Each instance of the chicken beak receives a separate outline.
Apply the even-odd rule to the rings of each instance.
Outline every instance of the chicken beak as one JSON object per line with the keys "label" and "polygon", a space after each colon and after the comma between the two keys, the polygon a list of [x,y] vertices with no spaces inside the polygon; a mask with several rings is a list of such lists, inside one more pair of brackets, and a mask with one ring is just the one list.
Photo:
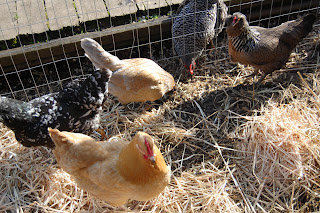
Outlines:
{"label": "chicken beak", "polygon": [[149,161],[150,159],[153,164],[155,163],[155,158],[156,157],[152,156],[150,158],[149,156]]}

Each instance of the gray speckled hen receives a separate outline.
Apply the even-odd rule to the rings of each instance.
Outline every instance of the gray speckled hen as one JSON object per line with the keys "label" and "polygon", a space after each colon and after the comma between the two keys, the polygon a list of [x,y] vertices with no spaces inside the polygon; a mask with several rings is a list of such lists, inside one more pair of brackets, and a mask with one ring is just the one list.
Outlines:
{"label": "gray speckled hen", "polygon": [[48,133],[48,127],[57,128],[61,130],[88,133],[100,127],[99,114],[102,110],[102,106],[105,100],[105,96],[108,91],[107,85],[112,73],[108,70],[96,70],[92,75],[83,80],[78,80],[70,82],[63,90],[58,93],[45,95],[27,102],[4,97],[0,97],[0,122],[4,123],[9,128],[14,131],[17,141],[26,146],[37,146],[41,145],[51,147],[55,147]]}
{"label": "gray speckled hen", "polygon": [[195,67],[195,60],[199,57],[206,46],[211,40],[221,32],[224,24],[224,20],[227,16],[228,9],[222,0],[187,0],[183,3],[184,6],[175,18],[172,28],[172,32],[174,45],[175,50],[179,56],[182,60],[185,66],[189,71],[192,75]]}

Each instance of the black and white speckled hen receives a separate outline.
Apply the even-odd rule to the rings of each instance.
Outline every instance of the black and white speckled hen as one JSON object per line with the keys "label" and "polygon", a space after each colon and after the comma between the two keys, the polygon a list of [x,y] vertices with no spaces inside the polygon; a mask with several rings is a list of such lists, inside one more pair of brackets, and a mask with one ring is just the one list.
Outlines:
{"label": "black and white speckled hen", "polygon": [[189,71],[192,75],[195,67],[195,61],[202,53],[208,43],[216,36],[221,32],[224,24],[224,20],[227,16],[228,9],[222,0],[186,0],[183,7],[174,19],[172,27],[172,33],[174,45],[175,50],[179,56],[182,60],[185,66]]}
{"label": "black and white speckled hen", "polygon": [[238,12],[229,16],[226,20],[227,29],[226,30],[228,37],[228,50],[232,61],[241,63],[241,64],[254,66],[255,70],[250,76],[256,75],[260,69],[263,73],[263,74],[257,84],[259,86],[263,79],[274,71],[282,68],[286,63],[292,51],[301,40],[308,35],[308,33],[312,30],[312,26],[317,17],[313,14],[307,14],[295,20],[288,21],[278,26],[271,28],[264,28],[257,26],[249,26],[249,25],[244,14]]}
{"label": "black and white speckled hen", "polygon": [[61,129],[61,130],[78,132],[87,134],[100,127],[99,113],[103,110],[102,109],[108,89],[107,84],[112,74],[108,69],[94,71],[94,73],[85,79],[73,81],[66,85],[64,89],[57,93],[45,95],[27,102],[4,97],[0,97],[0,122],[4,123],[9,128],[14,131],[17,141],[26,146],[43,146],[54,147],[54,144],[49,135],[48,131],[48,127]]}

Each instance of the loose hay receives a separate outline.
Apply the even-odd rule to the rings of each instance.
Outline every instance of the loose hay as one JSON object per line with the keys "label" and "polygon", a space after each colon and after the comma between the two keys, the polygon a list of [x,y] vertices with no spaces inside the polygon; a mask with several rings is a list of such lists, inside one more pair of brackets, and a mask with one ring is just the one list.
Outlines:
{"label": "loose hay", "polygon": [[[177,60],[163,61],[161,66],[175,75],[175,79],[179,79],[176,89],[161,100],[154,103],[144,103],[137,110],[138,104],[129,106],[133,110],[126,110],[110,95],[101,120],[107,135],[123,137],[129,139],[138,131],[142,130],[153,135],[172,170],[171,184],[156,198],[146,202],[129,201],[127,205],[120,208],[114,208],[77,187],[72,178],[57,165],[51,150],[43,147],[27,148],[16,142],[12,132],[0,123],[0,207],[0,211],[31,212],[108,212],[112,211],[187,212],[263,212],[296,211],[303,212],[320,210],[320,169],[319,116],[320,96],[319,55],[317,51],[319,43],[319,22],[313,32],[298,47],[297,54],[293,54],[287,68],[291,71],[283,72],[276,72],[272,78],[268,76],[257,92],[252,90],[253,79],[242,82],[244,75],[250,74],[251,70],[246,67],[230,64],[225,47],[218,49],[214,59],[210,56],[201,58],[193,79],[185,79],[180,74],[184,70]],[[302,79],[295,73],[297,69],[304,72]]]}
{"label": "loose hay", "polygon": [[[238,177],[243,186],[247,195],[254,205],[253,208],[260,208],[265,210],[282,211],[288,209],[294,209],[300,212],[319,210],[319,204],[313,205],[307,205],[308,201],[316,203],[320,201],[320,170],[319,166],[320,158],[320,112],[318,106],[320,102],[319,96],[311,96],[315,92],[309,93],[308,88],[302,90],[295,88],[289,88],[283,92],[283,99],[288,98],[293,100],[288,104],[280,104],[272,102],[265,108],[261,108],[261,115],[250,117],[248,121],[237,128],[231,136],[240,140],[236,144],[237,154],[239,158],[238,164],[240,169]],[[296,93],[298,97],[293,98],[293,93]],[[315,84],[319,86],[319,78]],[[315,90],[319,94],[319,87]]]}
{"label": "loose hay", "polygon": [[[32,212],[36,211],[45,212],[57,211],[62,212],[76,212],[80,211],[99,212],[115,210],[105,202],[91,196],[84,191],[78,188],[70,175],[60,169],[56,162],[51,150],[46,148],[26,148],[19,144],[15,141],[11,141],[6,144],[6,140],[12,140],[5,135],[2,138],[1,168],[1,176],[3,183],[1,187],[1,197],[2,203],[0,207],[1,210],[15,210],[19,212]],[[234,190],[229,183],[228,177],[229,175],[225,169],[219,169],[211,162],[194,166],[186,172],[182,172],[180,176],[173,176],[171,184],[166,189],[159,197],[147,202],[139,202],[135,210],[147,210],[153,212],[163,211],[168,212],[214,211],[225,212],[242,212],[228,194]],[[2,125],[1,132],[12,133]],[[183,158],[177,162],[168,161],[172,164],[176,163],[182,165]],[[130,211],[131,206],[135,206],[130,200],[127,211]],[[175,135],[180,138],[183,137],[179,133]],[[172,127],[171,132],[176,130]]]}

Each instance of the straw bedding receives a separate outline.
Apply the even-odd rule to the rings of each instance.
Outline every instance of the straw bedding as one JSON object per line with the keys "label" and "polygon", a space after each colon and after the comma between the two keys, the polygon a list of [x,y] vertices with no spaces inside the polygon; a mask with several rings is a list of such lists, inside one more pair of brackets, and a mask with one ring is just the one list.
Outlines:
{"label": "straw bedding", "polygon": [[[320,126],[320,110],[319,29],[318,22],[314,30],[299,46],[283,70],[275,72],[272,77],[268,77],[257,91],[251,85],[258,78],[245,80],[244,76],[252,72],[252,68],[230,64],[225,47],[217,50],[218,54],[201,58],[194,77],[190,79],[180,74],[186,72],[178,60],[161,60],[160,65],[173,74],[177,80],[177,88],[155,103],[133,104],[129,105],[130,110],[125,110],[114,97],[110,96],[101,120],[108,136],[130,138],[138,131],[143,130],[154,137],[172,171],[171,184],[156,198],[146,202],[129,201],[124,207],[115,208],[80,189],[69,175],[60,169],[50,149],[42,147],[26,148],[17,143],[12,132],[0,123],[0,131],[0,211],[31,212],[107,212],[111,211],[190,212],[283,212],[291,211],[306,212],[320,210],[320,144],[319,140]],[[93,137],[100,138],[95,133]]]}

